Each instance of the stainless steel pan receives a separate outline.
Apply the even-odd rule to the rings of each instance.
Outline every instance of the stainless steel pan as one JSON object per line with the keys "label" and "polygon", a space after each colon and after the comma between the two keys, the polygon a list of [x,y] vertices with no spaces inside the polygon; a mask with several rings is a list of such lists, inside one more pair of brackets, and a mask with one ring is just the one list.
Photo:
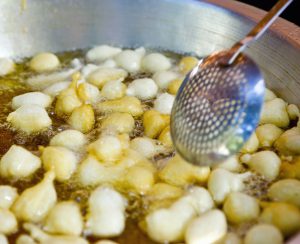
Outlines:
{"label": "stainless steel pan", "polygon": [[[208,55],[212,52],[229,47],[247,33],[251,28],[262,16],[265,12],[233,0],[209,0],[205,1],[187,0],[26,0],[0,0],[0,57],[7,56],[19,57],[30,56],[37,52],[46,50],[55,52],[90,47],[102,43],[106,43],[130,47],[142,46],[160,48],[173,51],[192,52],[202,56]],[[300,28],[280,18],[260,40],[249,47],[246,51],[259,65],[262,69],[269,87],[275,90],[278,94],[288,101],[300,105]],[[28,7],[23,9],[25,1]]]}

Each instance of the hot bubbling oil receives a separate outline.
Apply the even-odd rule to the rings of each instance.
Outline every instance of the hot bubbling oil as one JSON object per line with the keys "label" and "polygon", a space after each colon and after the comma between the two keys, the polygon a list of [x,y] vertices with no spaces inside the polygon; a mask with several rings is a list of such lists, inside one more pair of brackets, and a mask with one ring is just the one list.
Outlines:
{"label": "hot bubbling oil", "polygon": [[[17,65],[17,71],[11,75],[0,78],[0,157],[14,144],[21,145],[40,157],[38,146],[47,146],[51,138],[58,133],[62,131],[70,128],[63,119],[57,117],[54,113],[54,109],[53,105],[47,109],[48,113],[52,120],[52,126],[47,130],[37,134],[29,135],[14,130],[6,121],[7,115],[12,112],[11,105],[11,101],[13,97],[30,91],[26,86],[24,80],[33,75],[26,65],[27,60],[23,60],[23,62]],[[127,219],[125,231],[120,236],[112,239],[123,244],[143,243],[148,244],[156,243],[151,240],[142,232],[138,226],[138,222],[143,218],[148,211],[149,203],[146,197],[140,196],[132,192],[125,192],[121,187],[116,189],[127,197],[129,204],[127,210]],[[78,182],[76,173],[65,183],[55,182],[55,188],[57,193],[58,201],[68,200],[72,200],[78,203],[81,208],[82,215],[85,215],[87,211],[87,202],[90,194],[94,187],[84,187]],[[45,172],[41,167],[32,177],[15,181],[8,180],[0,177],[0,185],[10,185],[17,188],[19,193],[41,181]],[[246,192],[249,194],[263,199],[266,194],[265,188],[270,183],[259,176],[254,176],[249,180]],[[68,52],[57,54],[62,64],[62,68],[68,67],[72,59],[77,58],[83,61],[85,50]],[[157,155],[152,160],[157,168],[161,168],[165,162],[174,153]],[[141,119],[136,119],[134,129],[130,136],[132,138],[143,136],[143,127]],[[229,229],[242,235],[244,235],[246,231],[251,226],[251,222],[250,225],[232,226]],[[10,243],[14,243],[20,234],[26,233],[22,228],[22,223],[19,223],[19,231],[13,234],[8,237]],[[128,84],[133,80],[139,78],[149,77],[149,74],[143,73],[136,75],[127,77],[124,83]],[[87,136],[90,141],[94,141],[100,133],[100,129],[96,127]],[[145,110],[150,109],[153,105],[153,100],[147,100],[142,102]],[[165,53],[167,56],[171,56],[173,60],[179,60],[180,55],[172,53]],[[106,116],[101,114],[96,114],[97,123]],[[100,238],[86,237],[90,241],[95,241]],[[81,153],[79,157],[83,158],[85,153]]]}

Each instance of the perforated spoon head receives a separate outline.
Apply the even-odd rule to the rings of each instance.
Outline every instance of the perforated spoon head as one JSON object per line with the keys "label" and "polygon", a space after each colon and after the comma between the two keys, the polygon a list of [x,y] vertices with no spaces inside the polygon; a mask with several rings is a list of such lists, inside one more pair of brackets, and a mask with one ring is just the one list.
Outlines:
{"label": "perforated spoon head", "polygon": [[250,58],[245,55],[240,55],[235,61],[234,65],[223,65],[223,59],[230,54],[226,52],[221,52],[210,56],[200,61],[198,65],[187,75],[176,96],[171,115],[171,133],[174,145],[178,153],[189,162],[198,165],[211,165],[216,164],[234,154],[237,153],[253,132],[258,124],[261,110],[263,104],[265,87],[262,75],[258,67]]}

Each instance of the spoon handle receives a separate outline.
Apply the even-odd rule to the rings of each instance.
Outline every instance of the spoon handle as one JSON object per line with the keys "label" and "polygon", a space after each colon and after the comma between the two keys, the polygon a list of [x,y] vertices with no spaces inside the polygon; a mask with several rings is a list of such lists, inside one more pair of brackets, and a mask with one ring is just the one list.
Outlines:
{"label": "spoon handle", "polygon": [[270,26],[275,20],[288,6],[293,0],[279,0],[272,8],[256,26],[241,40],[235,44],[233,46],[230,50],[230,52],[234,54],[228,58],[227,63],[228,65],[232,64],[240,53],[245,49],[247,45],[253,41],[257,40]]}

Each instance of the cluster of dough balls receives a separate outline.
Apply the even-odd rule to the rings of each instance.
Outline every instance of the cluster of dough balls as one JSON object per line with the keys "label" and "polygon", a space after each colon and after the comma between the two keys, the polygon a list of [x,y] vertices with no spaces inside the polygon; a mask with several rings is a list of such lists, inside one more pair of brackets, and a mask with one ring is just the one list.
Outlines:
{"label": "cluster of dough balls", "polygon": [[[26,80],[26,84],[33,91],[13,97],[11,104],[12,111],[6,119],[14,129],[31,134],[51,129],[50,110],[65,123],[65,130],[57,132],[46,146],[40,146],[38,151],[31,151],[20,145],[12,145],[0,160],[0,176],[10,181],[29,180],[42,168],[43,178],[37,183],[21,192],[9,185],[0,185],[0,243],[8,243],[7,236],[17,233],[21,228],[24,232],[16,240],[16,244],[53,243],[73,243],[84,244],[89,243],[84,236],[100,239],[96,244],[116,244],[108,239],[120,236],[125,230],[128,216],[126,210],[131,208],[131,194],[144,204],[145,212],[139,219],[139,228],[157,243],[218,244],[263,244],[280,244],[300,230],[300,133],[299,110],[296,105],[287,103],[267,89],[259,126],[238,154],[211,168],[194,166],[175,154],[170,133],[170,115],[176,94],[186,74],[198,64],[198,59],[191,56],[182,57],[179,62],[160,52],[148,52],[144,48],[132,49],[123,49],[102,44],[90,49],[83,58],[72,60],[70,66],[66,68],[54,53],[40,53],[33,57],[27,65],[34,74]],[[61,200],[57,186],[64,184],[73,184],[74,182],[89,195],[83,211],[82,206],[72,199]],[[266,195],[270,201],[265,202],[247,192],[247,182],[259,175],[269,184]],[[0,76],[8,75],[16,70],[14,62],[3,57],[0,61]],[[250,226],[243,237],[228,231],[229,227],[243,224]],[[137,127],[142,126],[142,134],[136,134]]]}

